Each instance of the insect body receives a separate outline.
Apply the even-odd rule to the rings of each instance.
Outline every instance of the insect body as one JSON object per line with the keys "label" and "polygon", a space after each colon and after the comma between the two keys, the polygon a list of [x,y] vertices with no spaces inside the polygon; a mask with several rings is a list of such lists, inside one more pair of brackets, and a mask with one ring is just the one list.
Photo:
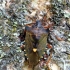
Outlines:
{"label": "insect body", "polygon": [[[47,42],[47,39],[48,33],[47,29],[43,29],[45,28],[43,27],[41,21],[38,21],[30,27],[28,26],[25,27],[25,33],[24,34],[26,35],[21,35],[25,37],[21,40],[23,40],[24,38],[25,42],[25,51],[23,52],[27,53],[25,55],[26,58],[27,56],[26,61],[28,59],[29,64],[32,68],[33,70],[35,66],[41,61],[47,62],[46,61],[49,55],[47,53],[47,49],[46,51],[47,44],[46,46]],[[19,35],[19,37],[20,37],[20,36]],[[22,37],[21,36],[21,38],[22,38]]]}

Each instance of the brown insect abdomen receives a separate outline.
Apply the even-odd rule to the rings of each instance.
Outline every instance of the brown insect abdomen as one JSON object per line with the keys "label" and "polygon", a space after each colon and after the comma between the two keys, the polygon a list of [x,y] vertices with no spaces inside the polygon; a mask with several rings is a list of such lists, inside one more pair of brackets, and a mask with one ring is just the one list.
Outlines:
{"label": "brown insect abdomen", "polygon": [[34,67],[38,64],[39,60],[39,56],[37,52],[32,52],[29,56],[28,62],[29,60],[29,64],[34,70]]}
{"label": "brown insect abdomen", "polygon": [[34,43],[34,39],[32,37],[31,33],[27,31],[26,34],[26,38],[25,39],[26,43],[25,44],[25,48],[28,60],[29,65],[32,69],[33,68],[38,64],[40,57],[39,59],[39,55],[37,51],[34,52],[33,50],[34,46],[33,43]]}

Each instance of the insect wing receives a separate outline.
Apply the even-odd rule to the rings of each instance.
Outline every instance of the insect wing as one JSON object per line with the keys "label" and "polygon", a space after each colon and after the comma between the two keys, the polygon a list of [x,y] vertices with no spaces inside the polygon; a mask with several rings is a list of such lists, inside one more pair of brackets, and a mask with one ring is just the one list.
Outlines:
{"label": "insect wing", "polygon": [[46,42],[47,44],[46,40],[47,42],[47,34],[42,34],[40,40],[39,39],[39,44],[37,48],[38,50],[39,56],[41,57],[42,56],[44,52],[46,47]]}

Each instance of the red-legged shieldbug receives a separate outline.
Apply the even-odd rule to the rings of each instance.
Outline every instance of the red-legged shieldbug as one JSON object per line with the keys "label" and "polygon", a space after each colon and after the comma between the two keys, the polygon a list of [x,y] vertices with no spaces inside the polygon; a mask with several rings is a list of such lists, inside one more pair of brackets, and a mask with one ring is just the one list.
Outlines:
{"label": "red-legged shieldbug", "polygon": [[[25,45],[26,46],[22,45],[24,46],[21,46],[21,49],[24,50],[25,55],[23,56],[25,56],[25,60],[28,61],[29,66],[31,66],[32,70],[34,70],[35,66],[39,64],[40,69],[41,68],[44,68],[46,70],[47,64],[49,63],[50,59],[50,58],[48,60],[49,55],[50,56],[50,52],[52,52],[52,46],[49,44],[47,44],[48,30],[49,29],[44,28],[44,27],[41,21],[39,20],[37,21],[35,21],[37,22],[31,25],[26,25],[25,28],[24,32],[19,35],[19,37],[21,41],[25,41],[25,44],[24,42]],[[49,50],[49,51],[46,50],[50,49]]]}

